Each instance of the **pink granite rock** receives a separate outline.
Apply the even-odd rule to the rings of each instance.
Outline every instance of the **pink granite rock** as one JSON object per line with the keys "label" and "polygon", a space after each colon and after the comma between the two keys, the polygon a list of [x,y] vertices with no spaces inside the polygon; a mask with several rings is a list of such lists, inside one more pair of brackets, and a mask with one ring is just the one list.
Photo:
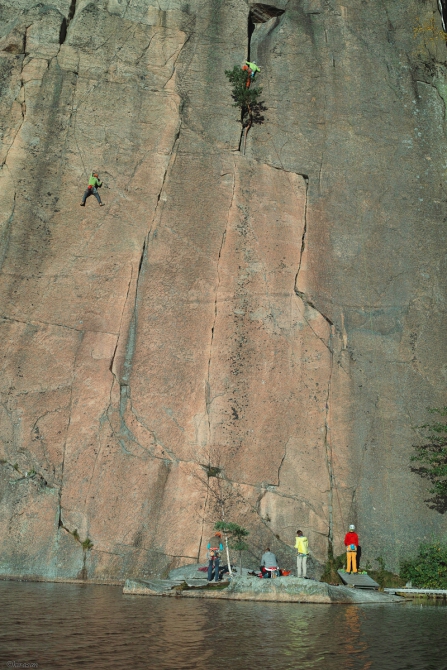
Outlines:
{"label": "pink granite rock", "polygon": [[[310,0],[300,3],[211,2],[167,0],[53,2],[51,6],[6,0],[0,22],[1,116],[0,296],[3,351],[0,384],[0,493],[1,573],[56,578],[105,578],[145,577],[204,557],[214,518],[212,492],[222,476],[232,493],[231,516],[249,528],[252,556],[271,545],[284,566],[294,566],[294,535],[299,525],[308,535],[316,574],[331,550],[341,554],[347,523],[357,524],[366,559],[382,555],[392,568],[425,536],[446,531],[444,516],[426,506],[427,486],[409,469],[415,426],[426,421],[426,406],[446,405],[443,356],[445,348],[444,213],[445,45],[431,22],[437,3],[375,6],[354,0],[346,8]],[[249,129],[245,157],[239,151],[241,128],[225,72],[249,56],[260,64],[266,122]],[[103,207],[90,197],[84,209],[78,207],[92,169],[101,173]]]}

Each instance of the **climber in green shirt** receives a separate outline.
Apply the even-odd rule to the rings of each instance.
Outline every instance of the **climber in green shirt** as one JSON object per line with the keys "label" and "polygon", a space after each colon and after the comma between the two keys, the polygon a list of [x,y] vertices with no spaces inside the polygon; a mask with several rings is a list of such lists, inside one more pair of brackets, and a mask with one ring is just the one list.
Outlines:
{"label": "climber in green shirt", "polygon": [[247,71],[247,78],[246,87],[249,88],[251,82],[254,78],[257,72],[260,72],[260,69],[255,62],[252,62],[246,61],[242,68],[246,73]]}
{"label": "climber in green shirt", "polygon": [[260,72],[260,69],[255,62],[250,62],[246,61],[246,65],[248,66],[251,71],[251,77],[254,78],[255,74],[258,72]]}
{"label": "climber in green shirt", "polygon": [[99,179],[98,173],[92,171],[91,177],[90,175],[88,186],[85,192],[81,203],[80,204],[81,206],[85,206],[86,199],[93,194],[96,198],[100,206],[104,206],[104,203],[102,203],[99,193],[97,189],[101,187],[103,183]]}

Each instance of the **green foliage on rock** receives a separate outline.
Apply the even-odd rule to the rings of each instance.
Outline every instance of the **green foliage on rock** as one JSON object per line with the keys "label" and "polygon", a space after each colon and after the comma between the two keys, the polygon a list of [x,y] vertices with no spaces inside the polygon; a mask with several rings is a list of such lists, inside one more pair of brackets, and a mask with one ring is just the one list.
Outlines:
{"label": "green foliage on rock", "polygon": [[334,556],[330,551],[327,562],[325,563],[323,572],[321,576],[320,581],[325,582],[331,584],[341,584],[342,581],[337,571],[342,568],[346,566],[346,552],[338,556]]}
{"label": "green foliage on rock", "polygon": [[400,571],[400,575],[403,579],[411,581],[413,587],[422,588],[443,589],[447,589],[447,542],[436,540],[429,543],[422,543],[419,548],[419,552],[416,557],[402,562]]}
{"label": "green foliage on rock", "polygon": [[232,549],[239,552],[240,571],[242,576],[242,552],[248,550],[248,546],[243,539],[249,535],[249,531],[235,523],[219,521],[215,523],[214,529],[222,532],[230,538],[229,546]]}
{"label": "green foliage on rock", "polygon": [[380,556],[375,559],[379,566],[378,570],[372,570],[367,564],[366,567],[368,575],[378,583],[381,589],[404,586],[405,580],[399,576],[386,569],[384,557]]}
{"label": "green foliage on rock", "polygon": [[262,93],[262,88],[253,86],[253,80],[248,88],[247,85],[248,74],[238,66],[234,66],[233,70],[227,70],[224,72],[232,85],[232,97],[234,102],[234,106],[240,109],[241,113],[240,119],[243,129],[243,138],[241,134],[240,149],[243,155],[245,152],[246,141],[248,132],[253,124],[262,124],[264,120],[263,112],[267,109],[263,102],[259,99]]}
{"label": "green foliage on rock", "polygon": [[233,70],[226,70],[225,74],[232,85],[232,97],[234,102],[233,106],[239,108],[241,111],[241,122],[244,126],[244,118],[248,115],[253,114],[261,103],[259,99],[262,93],[262,88],[251,86],[248,89],[246,85],[247,79],[247,72],[243,70],[238,66],[234,66]]}
{"label": "green foliage on rock", "polygon": [[418,467],[413,467],[412,470],[428,480],[433,484],[430,493],[434,494],[432,498],[426,501],[431,509],[435,509],[441,513],[447,512],[447,423],[444,421],[447,416],[447,407],[442,408],[430,408],[429,412],[445,419],[442,421],[436,421],[433,423],[428,423],[418,427],[427,441],[424,444],[415,446],[416,454],[411,457],[412,462],[420,464]]}

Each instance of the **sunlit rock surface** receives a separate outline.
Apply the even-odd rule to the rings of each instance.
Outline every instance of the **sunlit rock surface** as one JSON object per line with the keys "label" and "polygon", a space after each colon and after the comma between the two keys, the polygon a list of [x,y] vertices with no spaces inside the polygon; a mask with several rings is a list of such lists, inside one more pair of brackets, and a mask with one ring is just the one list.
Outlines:
{"label": "sunlit rock surface", "polygon": [[[29,0],[3,0],[0,5],[1,130],[0,283],[2,358],[0,421],[1,574],[104,578],[143,577],[203,558],[213,523],[203,464],[218,468],[235,486],[233,518],[249,527],[253,562],[269,543],[285,567],[294,565],[292,546],[297,526],[307,533],[315,562],[325,562],[330,544],[341,554],[347,523],[357,524],[365,558],[383,557],[393,569],[421,539],[446,530],[444,516],[426,507],[427,487],[409,468],[415,426],[427,420],[426,407],[445,405],[445,150],[446,52],[436,0],[374,3],[270,0],[267,5],[239,0],[57,0],[47,5]],[[245,155],[239,151],[241,129],[224,72],[249,56],[260,64],[266,122],[249,130]],[[101,172],[103,209],[90,197],[84,210],[78,206],[92,169]]]}
{"label": "sunlit rock surface", "polygon": [[227,600],[238,600],[268,602],[285,602],[326,604],[403,603],[404,598],[373,590],[349,588],[344,586],[332,586],[321,582],[291,577],[282,577],[275,579],[262,579],[246,577],[233,579],[227,588],[206,588],[205,584],[198,587],[188,581],[189,590],[179,590],[179,583],[167,580],[151,580],[129,579],[124,583],[123,592],[129,595],[138,595],[207,598]]}

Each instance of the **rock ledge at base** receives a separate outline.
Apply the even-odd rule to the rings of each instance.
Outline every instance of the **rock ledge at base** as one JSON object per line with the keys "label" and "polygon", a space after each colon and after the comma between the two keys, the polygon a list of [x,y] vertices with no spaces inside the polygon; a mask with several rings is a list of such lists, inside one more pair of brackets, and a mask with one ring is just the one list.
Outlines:
{"label": "rock ledge at base", "polygon": [[332,586],[322,582],[291,577],[280,577],[275,579],[261,580],[257,578],[241,577],[233,579],[227,589],[216,589],[172,590],[179,582],[167,580],[150,580],[130,579],[126,580],[123,590],[123,594],[140,595],[161,595],[179,597],[209,598],[227,600],[238,600],[338,604],[395,603],[405,602],[405,599],[385,593],[375,591],[359,590],[343,586]]}

